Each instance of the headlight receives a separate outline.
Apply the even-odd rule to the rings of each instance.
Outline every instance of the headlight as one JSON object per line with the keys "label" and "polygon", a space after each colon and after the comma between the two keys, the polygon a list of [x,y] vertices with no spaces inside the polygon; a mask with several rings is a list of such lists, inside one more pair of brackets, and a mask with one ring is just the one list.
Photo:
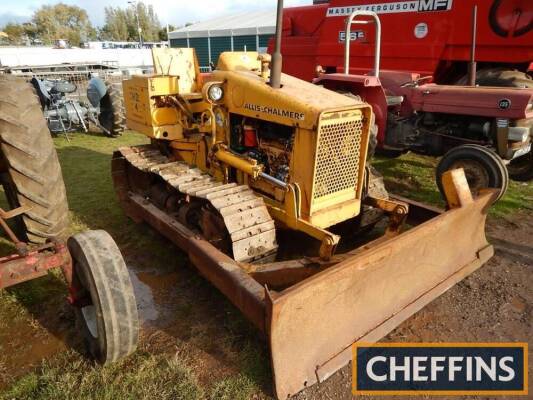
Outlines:
{"label": "headlight", "polygon": [[209,87],[208,92],[208,96],[211,101],[216,102],[220,101],[222,98],[224,94],[223,88],[221,86],[217,85],[213,85]]}

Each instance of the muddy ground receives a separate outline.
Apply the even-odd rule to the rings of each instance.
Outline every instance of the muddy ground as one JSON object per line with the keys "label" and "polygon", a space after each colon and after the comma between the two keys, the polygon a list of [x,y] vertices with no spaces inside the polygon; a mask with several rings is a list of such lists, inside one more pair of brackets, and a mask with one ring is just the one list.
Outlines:
{"label": "muddy ground", "polygon": [[[487,231],[491,243],[495,245],[496,255],[483,267],[405,322],[386,337],[384,341],[415,342],[485,342],[530,341],[533,331],[532,315],[533,295],[533,212],[521,213],[489,220]],[[212,305],[219,302],[222,296],[211,295],[205,284],[198,278],[197,298],[193,299],[195,312],[191,314],[192,307],[179,298],[180,283],[184,272],[170,269],[161,271],[150,268],[150,258],[126,255],[136,292],[140,314],[143,322],[142,346],[150,351],[178,353],[185,347],[179,344],[188,343],[187,357],[197,360],[195,370],[200,382],[236,373],[243,366],[235,361],[235,354],[219,352],[217,324],[227,321],[221,314],[236,312],[232,307]],[[35,326],[24,326],[26,319],[18,319],[15,314],[12,321],[4,321],[0,328],[0,389],[16,377],[38,367],[42,361],[70,347],[80,348],[72,327],[72,313],[58,294],[56,307],[40,307],[27,300],[29,312],[34,316]],[[314,386],[297,395],[295,399],[351,399],[351,366],[347,366],[325,382]],[[272,387],[259,382],[260,389],[253,398],[269,398],[272,394]],[[238,339],[240,326],[231,327],[223,326],[225,330],[234,330]],[[266,355],[266,347],[258,341],[259,351]],[[196,272],[185,268],[188,278]],[[55,287],[55,278],[51,277],[50,287]],[[529,374],[531,382],[532,368],[530,362]]]}

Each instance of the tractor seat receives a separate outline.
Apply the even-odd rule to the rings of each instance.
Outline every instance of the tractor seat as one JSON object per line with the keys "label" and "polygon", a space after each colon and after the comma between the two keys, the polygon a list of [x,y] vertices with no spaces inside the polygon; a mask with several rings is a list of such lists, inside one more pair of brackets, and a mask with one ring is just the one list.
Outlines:
{"label": "tractor seat", "polygon": [[77,85],[73,83],[66,81],[54,81],[53,86],[52,84],[51,91],[54,93],[72,93],[76,91],[77,89]]}
{"label": "tractor seat", "polygon": [[388,106],[390,107],[394,106],[398,106],[402,104],[404,99],[404,97],[402,96],[386,96],[387,107]]}

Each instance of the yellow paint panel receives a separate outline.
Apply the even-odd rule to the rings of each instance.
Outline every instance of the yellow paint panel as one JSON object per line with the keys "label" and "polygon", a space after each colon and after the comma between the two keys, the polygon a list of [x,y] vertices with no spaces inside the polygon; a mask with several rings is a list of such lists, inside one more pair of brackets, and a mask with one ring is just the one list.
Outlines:
{"label": "yellow paint panel", "polygon": [[179,94],[199,92],[201,88],[198,79],[200,75],[199,67],[194,48],[152,48],[152,55],[154,66],[154,72],[159,75],[171,76],[178,77]]}
{"label": "yellow paint panel", "polygon": [[261,63],[259,60],[259,52],[224,52],[220,54],[217,66],[217,70],[224,71],[260,71],[261,67]]}
{"label": "yellow paint panel", "polygon": [[178,124],[178,118],[179,118],[177,110],[175,108],[167,107],[161,107],[153,110],[152,115],[152,124],[155,126],[169,125],[173,125]]}
{"label": "yellow paint panel", "polygon": [[125,109],[128,128],[141,132],[151,137],[158,138],[163,138],[169,140],[183,138],[182,128],[178,121],[178,114],[176,108],[156,107],[154,97],[170,94],[177,94],[179,90],[177,84],[178,80],[174,77],[168,76],[157,76],[143,75],[141,76],[133,76],[131,79],[123,81],[123,92]]}
{"label": "yellow paint panel", "polygon": [[273,89],[259,76],[259,72],[235,69],[236,70],[216,70],[206,79],[226,82],[224,87],[226,95],[223,101],[230,111],[237,114],[270,121],[290,126],[296,126],[306,129],[315,130],[320,114],[325,111],[345,109],[360,109],[369,108],[369,105],[349,97],[303,81],[285,74],[282,75],[282,89]]}
{"label": "yellow paint panel", "polygon": [[327,228],[338,223],[340,221],[345,221],[359,215],[361,202],[357,199],[353,199],[343,202],[338,199],[329,207],[331,208],[322,209],[313,213],[309,219],[309,223],[321,228]]}

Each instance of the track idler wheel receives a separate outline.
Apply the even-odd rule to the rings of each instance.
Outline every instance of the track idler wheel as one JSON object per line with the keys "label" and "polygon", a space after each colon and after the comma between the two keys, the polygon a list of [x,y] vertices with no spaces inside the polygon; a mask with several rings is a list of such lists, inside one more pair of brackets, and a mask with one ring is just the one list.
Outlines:
{"label": "track idler wheel", "polygon": [[206,205],[201,208],[199,219],[199,225],[203,236],[212,244],[217,248],[227,254],[231,254],[231,240],[223,219],[218,213],[218,212],[208,205]]}
{"label": "track idler wheel", "polygon": [[459,168],[463,168],[466,177],[472,193],[476,195],[481,189],[488,188],[498,189],[499,193],[496,199],[496,201],[501,199],[507,190],[509,183],[509,178],[507,169],[500,157],[495,153],[489,149],[478,145],[469,144],[456,147],[447,152],[438,163],[436,171],[436,183],[442,195],[444,196],[442,182],[442,175],[447,171]]}
{"label": "track idler wheel", "polygon": [[89,352],[98,362],[104,364],[116,361],[130,354],[136,349],[139,332],[139,323],[136,302],[132,285],[127,267],[115,242],[107,232],[99,230],[84,232],[73,236],[68,239],[68,247],[73,260],[73,287],[76,293],[76,309],[77,323],[81,330]]}

